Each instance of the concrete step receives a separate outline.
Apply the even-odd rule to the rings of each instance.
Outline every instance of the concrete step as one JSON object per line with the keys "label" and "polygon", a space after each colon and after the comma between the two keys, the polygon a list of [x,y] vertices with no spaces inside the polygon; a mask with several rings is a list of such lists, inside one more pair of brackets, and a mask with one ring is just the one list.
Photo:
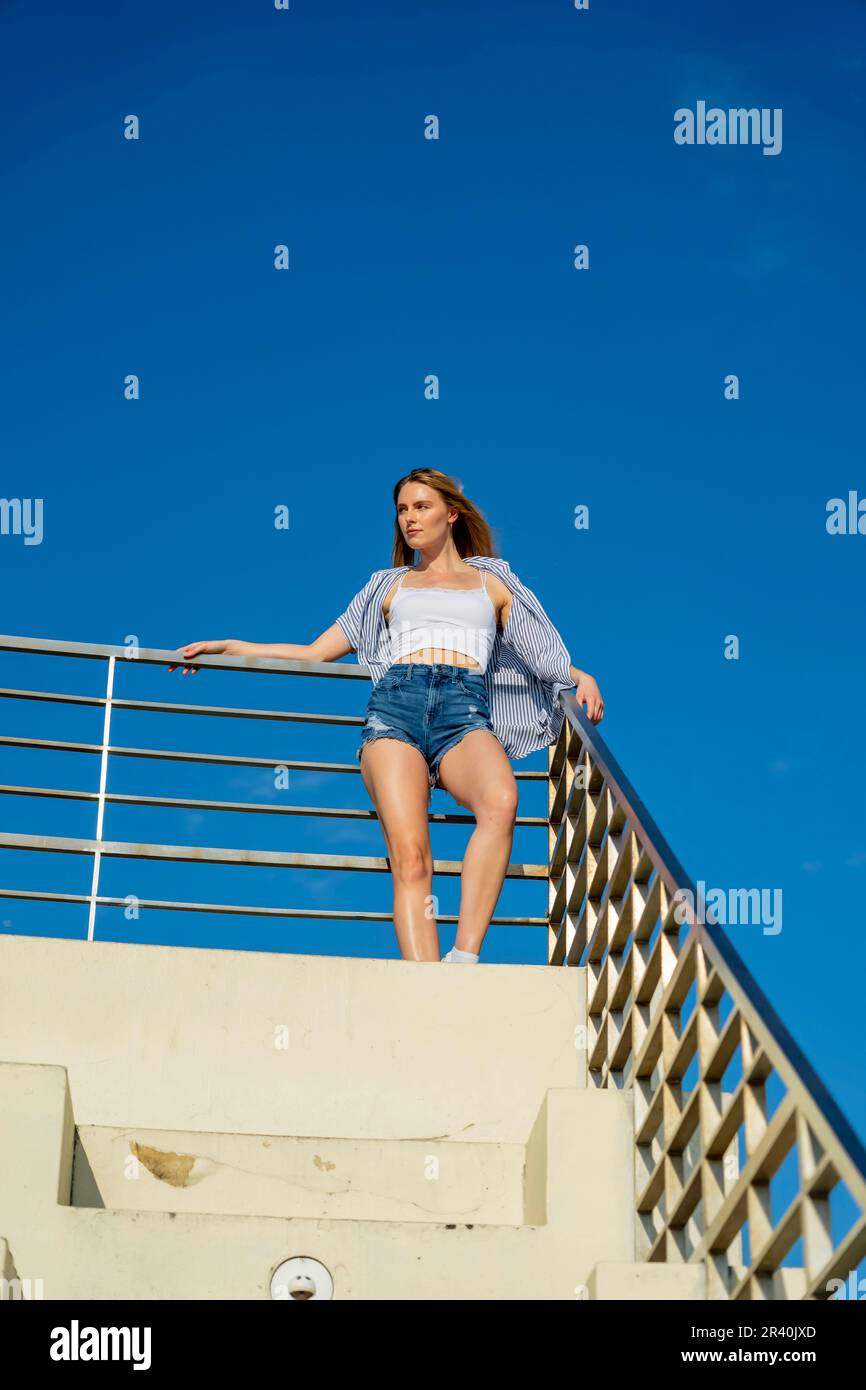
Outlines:
{"label": "concrete step", "polygon": [[548,1088],[586,1087],[584,970],[530,966],[445,964],[137,945],[0,935],[0,1060],[65,1065],[79,1126],[301,1138],[460,1140],[523,1145]]}
{"label": "concrete step", "polygon": [[[457,1213],[440,1211],[423,1220],[335,1219],[136,1209],[117,1210],[70,1206],[75,1127],[67,1074],[63,1067],[0,1064],[0,1231],[19,1279],[41,1279],[46,1299],[245,1299],[270,1298],[270,1276],[285,1260],[300,1256],[320,1262],[333,1279],[335,1298],[390,1299],[538,1299],[582,1297],[597,1263],[634,1261],[633,1121],[631,1093],[573,1088],[547,1091],[524,1149],[523,1224],[442,1219]],[[417,1165],[416,1144],[382,1149],[384,1176]],[[175,1170],[169,1165],[159,1178],[151,1171],[127,1185],[142,1194],[150,1181],[172,1189],[175,1199],[195,1190],[166,1181]],[[223,1193],[232,1205],[238,1200],[229,1181]],[[116,1136],[106,1147],[119,1155]]]}
{"label": "concrete step", "polygon": [[595,1266],[588,1283],[586,1297],[593,1301],[693,1301],[706,1299],[706,1270],[704,1264],[633,1263],[601,1261]]}
{"label": "concrete step", "polygon": [[[548,1090],[526,1144],[479,1143],[431,1137],[424,1140],[306,1138],[75,1126],[71,1206],[131,1210],[345,1219],[488,1224],[545,1224],[557,1190],[566,1185],[571,1151],[592,1133],[600,1164],[605,1165],[604,1135],[592,1132],[592,1116],[608,1102],[583,1089]],[[631,1094],[627,1092],[612,1105],[626,1117],[627,1148],[616,1156],[627,1173],[632,1151]]]}
{"label": "concrete step", "polygon": [[321,1219],[464,1222],[519,1225],[523,1222],[525,1145],[431,1140],[304,1138],[82,1126],[77,1129],[71,1205],[122,1210],[218,1213]]}

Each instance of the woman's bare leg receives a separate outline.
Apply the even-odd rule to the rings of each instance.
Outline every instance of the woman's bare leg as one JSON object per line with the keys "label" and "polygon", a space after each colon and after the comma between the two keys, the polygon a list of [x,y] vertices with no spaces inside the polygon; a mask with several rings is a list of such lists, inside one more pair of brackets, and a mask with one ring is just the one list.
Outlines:
{"label": "woman's bare leg", "polygon": [[420,961],[440,961],[437,923],[432,911],[432,875],[433,863],[429,832],[429,779],[426,761],[418,750],[408,743],[385,736],[371,741],[362,749],[361,766],[362,779],[377,812],[387,848],[393,880],[394,897],[393,918],[402,958]]}
{"label": "woman's bare leg", "polygon": [[488,730],[476,729],[468,732],[461,741],[443,755],[440,764],[440,782],[456,801],[474,814],[477,824],[465,850],[461,880],[461,901],[455,945],[459,950],[480,954],[482,944],[500,894],[511,852],[518,801],[518,792],[512,768],[499,740]]}

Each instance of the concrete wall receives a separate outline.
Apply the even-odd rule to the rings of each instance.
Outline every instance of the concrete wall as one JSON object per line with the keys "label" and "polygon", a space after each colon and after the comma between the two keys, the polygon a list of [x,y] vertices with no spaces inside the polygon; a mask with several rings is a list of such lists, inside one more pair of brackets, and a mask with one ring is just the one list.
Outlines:
{"label": "concrete wall", "polygon": [[234,1134],[391,1139],[452,1139],[524,1144],[548,1087],[586,1086],[586,1054],[573,1044],[585,1005],[583,971],[540,967],[482,965],[462,968],[429,963],[150,946],[0,935],[0,1060],[66,1066],[77,1124]]}

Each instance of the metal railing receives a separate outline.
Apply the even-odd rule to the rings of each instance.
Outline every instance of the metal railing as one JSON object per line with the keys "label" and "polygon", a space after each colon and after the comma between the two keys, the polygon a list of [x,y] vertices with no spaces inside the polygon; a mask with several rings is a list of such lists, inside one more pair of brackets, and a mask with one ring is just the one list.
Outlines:
{"label": "metal railing", "polygon": [[[550,964],[586,967],[589,1084],[634,1089],[636,1248],[646,1262],[705,1263],[709,1299],[826,1299],[849,1282],[866,1252],[866,1150],[692,883],[611,753],[572,695],[562,697],[567,714],[558,741],[549,751]],[[830,1199],[844,1190],[857,1214],[842,1234],[834,1234]],[[784,1209],[774,1213],[773,1184],[784,1165],[797,1190]],[[802,1265],[782,1267],[800,1240]]]}
{"label": "metal railing", "polygon": [[[312,853],[105,840],[106,807],[118,805],[376,821],[375,809],[244,802],[108,792],[109,760],[131,758],[248,768],[310,771],[361,776],[358,763],[263,758],[111,744],[112,715],[116,710],[267,721],[279,723],[361,728],[364,716],[298,712],[182,702],[116,698],[114,691],[116,666],[165,666],[182,664],[176,651],[108,646],[0,635],[0,651],[91,659],[106,663],[105,694],[94,696],[31,689],[1,688],[0,697],[102,709],[102,737],[99,743],[0,736],[0,746],[91,755],[100,759],[98,791],[2,783],[0,793],[92,803],[95,811],[94,838],[0,833],[0,848],[85,855],[93,860],[89,895],[0,887],[0,898],[88,905],[87,940],[94,940],[97,907],[127,907],[128,899],[100,894],[100,870],[103,859],[124,858],[140,860],[352,872],[391,873],[387,857]],[[392,921],[391,912],[379,911],[162,900],[142,897],[135,900],[138,909],[360,922]],[[258,674],[370,681],[367,669],[354,664],[201,656],[193,664],[204,668]],[[546,881],[546,863],[509,863],[507,879]],[[547,917],[502,915],[491,918],[491,924],[548,928]],[[469,814],[429,812],[430,823],[475,823]],[[459,860],[434,860],[434,874],[459,877],[463,865]],[[518,816],[516,825],[543,828],[548,824],[544,816]],[[516,772],[518,780],[542,782],[546,772]],[[457,923],[457,915],[437,914],[438,924]]]}

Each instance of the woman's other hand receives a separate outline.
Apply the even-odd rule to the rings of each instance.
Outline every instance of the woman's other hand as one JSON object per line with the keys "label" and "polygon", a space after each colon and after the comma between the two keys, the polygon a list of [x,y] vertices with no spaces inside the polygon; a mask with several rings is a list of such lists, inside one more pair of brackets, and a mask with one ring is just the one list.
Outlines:
{"label": "woman's other hand", "polygon": [[[224,654],[232,656],[237,656],[243,654],[244,643],[236,639],[224,639],[226,640],[203,641],[191,643],[176,649],[181,653],[185,661],[189,660],[195,656],[207,654],[212,655]],[[184,666],[181,674],[196,673],[200,668],[196,666]],[[174,671],[180,663],[176,663],[168,666],[168,672]]]}
{"label": "woman's other hand", "polygon": [[585,704],[587,716],[592,723],[596,724],[604,718],[604,703],[598,686],[594,678],[584,672],[579,672],[579,679],[576,686],[576,699],[579,705]]}

